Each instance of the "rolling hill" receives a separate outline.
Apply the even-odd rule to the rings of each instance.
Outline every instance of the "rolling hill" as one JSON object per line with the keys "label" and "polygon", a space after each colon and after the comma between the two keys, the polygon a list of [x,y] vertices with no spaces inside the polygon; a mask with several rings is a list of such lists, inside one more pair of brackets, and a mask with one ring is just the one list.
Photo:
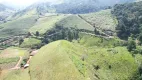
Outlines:
{"label": "rolling hill", "polygon": [[30,28],[31,27],[36,23],[36,19],[39,17],[35,16],[28,16],[30,17],[20,18],[15,20],[9,21],[5,23],[0,25],[0,38],[4,38],[18,35],[25,34],[27,33]]}
{"label": "rolling hill", "polygon": [[54,14],[52,15],[51,13],[51,15],[44,17],[39,18],[36,24],[29,29],[29,30],[31,33],[35,33],[37,31],[41,34],[43,34],[47,31],[51,29],[57,25],[55,24],[64,18],[68,16],[69,15],[59,14]]}
{"label": "rolling hill", "polygon": [[[38,54],[33,57],[30,63],[30,65],[29,69],[25,69],[24,71],[16,70],[18,71],[12,71],[4,77],[4,80],[11,80],[15,79],[20,80],[22,79],[22,77],[29,79],[28,78],[30,75],[30,80],[40,80],[38,79],[45,80],[67,80],[65,79],[72,80],[101,80],[112,80],[116,79],[127,80],[136,79],[136,76],[135,76],[138,72],[138,65],[133,56],[127,51],[125,47],[105,48],[99,47],[94,45],[93,47],[85,47],[76,43],[72,43],[64,40],[59,40],[61,41],[56,41],[49,44],[43,47],[39,50]],[[135,58],[139,60],[141,59]]]}
{"label": "rolling hill", "polygon": [[[135,0],[105,0],[112,2],[112,4],[108,3],[102,4],[102,0],[69,0],[65,0],[65,3],[51,5],[48,3],[38,3],[34,4],[19,12],[18,12],[11,16],[7,17],[7,22],[0,24],[0,38],[1,40],[0,47],[5,45],[6,49],[0,49],[0,80],[142,80],[142,47],[139,38],[134,35],[129,36],[129,40],[122,40],[116,35],[118,27],[122,26],[121,29],[124,30],[135,30],[138,26],[133,24],[137,24],[140,26],[139,30],[141,30],[141,2],[135,3],[137,2],[132,3],[120,4],[127,2],[132,2]],[[12,43],[12,41],[17,42],[13,45],[8,46],[4,43],[8,42]],[[18,61],[20,63],[19,67],[13,70],[11,69],[15,66]],[[105,10],[106,6],[111,6],[117,3],[119,3],[110,9],[106,9]],[[27,67],[23,67],[26,63],[30,65]],[[34,51],[37,51],[35,55],[33,56]],[[6,37],[14,38],[12,40]],[[15,36],[18,36],[18,38],[14,39]],[[130,47],[132,51],[128,51]],[[130,20],[131,24],[128,24]],[[123,24],[119,23],[123,21]],[[24,34],[27,37],[23,37]]]}
{"label": "rolling hill", "polygon": [[85,14],[83,14],[79,15],[93,26],[100,29],[106,31],[104,30],[108,31],[106,30],[115,31],[115,29],[118,23],[116,18],[114,18],[116,17],[111,14],[111,10],[107,9],[109,10],[103,10],[95,13]]}

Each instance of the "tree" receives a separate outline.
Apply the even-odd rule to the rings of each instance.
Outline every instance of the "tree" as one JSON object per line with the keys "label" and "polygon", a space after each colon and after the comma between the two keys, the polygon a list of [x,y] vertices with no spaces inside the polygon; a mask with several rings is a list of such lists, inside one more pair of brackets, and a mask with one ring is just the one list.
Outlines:
{"label": "tree", "polygon": [[37,30],[36,32],[36,36],[39,36],[39,32]]}
{"label": "tree", "polygon": [[130,38],[129,37],[127,48],[129,52],[134,51],[136,48],[136,44],[134,40]]}
{"label": "tree", "polygon": [[142,32],[140,35],[139,33],[138,39],[140,42],[141,45],[142,43]]}
{"label": "tree", "polygon": [[27,37],[31,36],[31,34],[32,33],[28,32]]}
{"label": "tree", "polygon": [[68,32],[68,40],[71,41],[72,41],[73,37],[72,39],[72,34],[70,30]]}
{"label": "tree", "polygon": [[21,38],[19,41],[19,45],[21,45],[22,44],[24,40]]}

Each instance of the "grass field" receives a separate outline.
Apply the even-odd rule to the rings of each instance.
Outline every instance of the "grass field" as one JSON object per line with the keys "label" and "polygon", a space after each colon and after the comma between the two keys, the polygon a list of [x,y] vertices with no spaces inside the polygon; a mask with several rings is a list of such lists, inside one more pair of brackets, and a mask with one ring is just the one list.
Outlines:
{"label": "grass field", "polygon": [[13,70],[5,71],[7,70],[3,71],[1,78],[1,80],[30,80],[30,77],[28,72],[30,71],[27,69],[23,70]]}
{"label": "grass field", "polygon": [[120,39],[116,38],[108,39],[110,38],[107,39],[99,37],[94,36],[87,34],[81,33],[79,34],[80,38],[79,43],[80,44],[87,47],[91,47],[95,46],[100,47],[114,47],[118,46],[123,43]]}
{"label": "grass field", "polygon": [[21,57],[25,58],[29,56],[29,53],[27,49],[24,49],[15,47],[12,47],[8,48],[2,51],[0,55],[0,67],[3,69],[9,69],[14,67],[18,61],[20,56],[23,56]]}
{"label": "grass field", "polygon": [[0,55],[0,58],[11,58],[15,57],[24,56],[28,54],[28,53],[27,49],[24,49],[16,47],[11,47],[9,48],[8,48],[2,51]]}
{"label": "grass field", "polygon": [[112,16],[111,11],[112,10],[103,10],[95,13],[83,14],[79,15],[82,16],[83,20],[84,19],[99,29],[104,30],[108,30],[115,31],[115,27],[116,27],[118,23],[116,19],[114,19],[116,18]]}

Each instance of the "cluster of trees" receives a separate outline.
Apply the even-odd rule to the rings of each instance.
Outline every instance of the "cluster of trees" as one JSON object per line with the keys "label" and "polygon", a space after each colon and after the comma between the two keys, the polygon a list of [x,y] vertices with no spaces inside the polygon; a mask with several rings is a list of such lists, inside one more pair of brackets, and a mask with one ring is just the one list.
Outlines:
{"label": "cluster of trees", "polygon": [[44,34],[44,37],[42,42],[47,44],[48,43],[53,41],[65,39],[64,40],[72,41],[74,39],[78,39],[79,36],[78,35],[79,31],[77,29],[71,28],[64,28],[60,26],[56,26],[56,27],[48,31]]}
{"label": "cluster of trees", "polygon": [[142,9],[141,5],[142,7],[142,2],[137,3],[135,2],[136,3],[123,4],[119,4],[115,5],[112,11],[112,15],[113,14],[117,17],[119,25],[118,23],[118,26],[116,28],[118,36],[123,39],[128,39],[128,37],[132,34],[134,34],[136,38],[137,37],[138,37],[141,32],[142,34]]}
{"label": "cluster of trees", "polygon": [[129,52],[134,51],[135,51],[136,47],[136,45],[135,41],[131,38],[130,39],[129,37],[128,42],[127,48]]}

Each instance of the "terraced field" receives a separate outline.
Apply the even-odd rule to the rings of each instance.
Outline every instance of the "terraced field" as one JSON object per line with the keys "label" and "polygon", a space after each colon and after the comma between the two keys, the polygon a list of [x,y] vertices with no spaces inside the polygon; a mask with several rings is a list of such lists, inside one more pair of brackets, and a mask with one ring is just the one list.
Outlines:
{"label": "terraced field", "polygon": [[112,10],[102,10],[102,11],[94,13],[84,14],[80,14],[81,17],[88,22],[93,26],[101,30],[107,30],[105,31],[109,30],[107,31],[111,30],[109,31],[115,31],[115,27],[116,27],[118,23],[114,16],[112,16],[111,11]]}
{"label": "terraced field", "polygon": [[56,23],[58,26],[69,27],[80,29],[89,30],[90,31],[94,31],[94,27],[93,26],[89,24],[85,21],[76,15],[71,15],[67,17]]}

